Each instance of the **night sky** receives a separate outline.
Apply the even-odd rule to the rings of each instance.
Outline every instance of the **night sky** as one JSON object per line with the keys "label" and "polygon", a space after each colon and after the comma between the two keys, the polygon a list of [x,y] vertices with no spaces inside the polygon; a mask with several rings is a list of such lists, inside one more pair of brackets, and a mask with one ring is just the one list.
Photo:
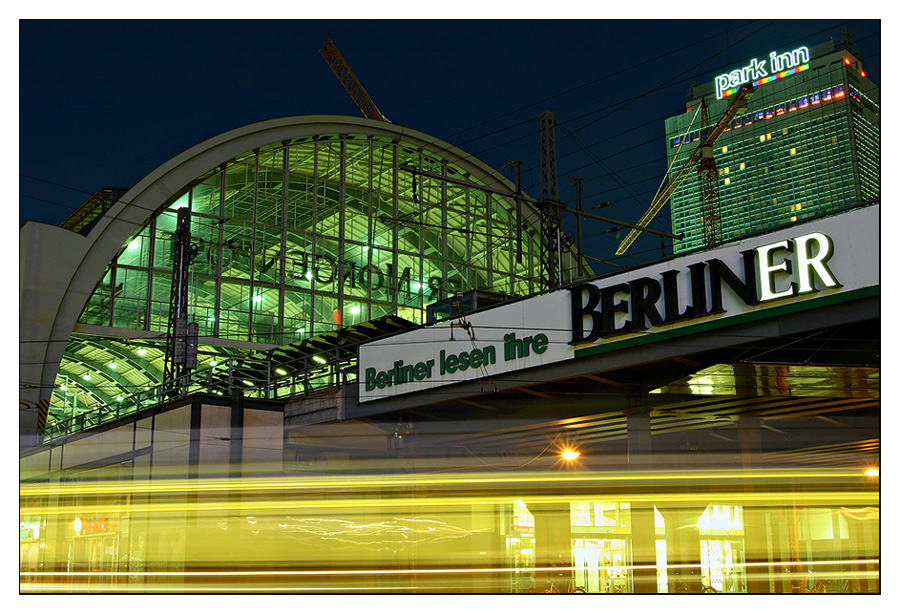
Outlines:
{"label": "night sky", "polygon": [[[574,192],[568,177],[584,178],[584,208],[611,201],[615,202],[595,213],[635,223],[646,208],[666,171],[664,118],[683,112],[690,81],[704,82],[753,58],[840,38],[845,28],[850,27],[867,76],[881,86],[881,23],[877,20],[523,20],[496,19],[487,21],[425,20],[341,21],[323,20],[239,21],[19,21],[20,226],[29,220],[58,224],[100,186],[129,187],[169,159],[201,141],[240,126],[279,117],[312,114],[362,115],[317,51],[331,37],[378,107],[391,121],[448,141],[498,169],[508,160],[522,160],[524,190],[540,197],[539,113],[547,108],[555,113],[559,184],[563,201],[574,207]],[[606,223],[585,222],[586,252],[596,258],[612,260],[617,238]],[[619,264],[632,264],[660,257],[659,239],[644,234]],[[667,207],[652,225],[670,231]],[[597,273],[612,270],[608,265],[596,264]]]}

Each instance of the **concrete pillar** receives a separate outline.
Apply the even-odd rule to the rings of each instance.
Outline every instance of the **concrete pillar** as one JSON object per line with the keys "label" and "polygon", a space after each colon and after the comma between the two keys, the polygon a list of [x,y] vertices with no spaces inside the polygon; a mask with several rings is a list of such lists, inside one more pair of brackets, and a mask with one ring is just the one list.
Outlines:
{"label": "concrete pillar", "polygon": [[571,515],[569,502],[553,503],[538,503],[526,500],[525,504],[534,517],[535,545],[535,566],[539,568],[554,568],[550,570],[536,573],[536,586],[540,591],[548,581],[553,580],[560,591],[564,591],[573,577],[573,564],[571,540]]}
{"label": "concrete pillar", "polygon": [[229,476],[235,479],[239,479],[242,474],[243,452],[244,400],[244,394],[242,390],[238,389],[233,389],[231,393],[230,418],[229,470]]}
{"label": "concrete pillar", "polygon": [[227,499],[229,506],[233,506],[226,517],[226,532],[229,536],[230,554],[238,558],[243,557],[247,547],[247,525],[243,516],[241,491],[238,482],[242,476],[243,444],[244,395],[242,390],[234,389],[231,393],[231,397],[229,421],[229,447],[228,474],[230,482]]}
{"label": "concrete pillar", "polygon": [[878,519],[876,508],[867,507],[855,509],[844,508],[842,512],[847,522],[849,537],[847,559],[854,562],[849,565],[851,573],[855,579],[851,583],[851,590],[855,593],[871,593],[880,591],[879,573],[879,566],[861,561],[879,558],[879,548]]}
{"label": "concrete pillar", "polygon": [[791,572],[791,592],[795,593],[809,588],[807,581],[807,568],[803,563],[808,559],[801,550],[800,531],[800,516],[802,509],[797,508],[795,503],[789,508],[783,508],[786,519],[786,525],[787,549],[789,553],[789,563],[787,567]]}
{"label": "concrete pillar", "polygon": [[699,593],[702,589],[702,580],[700,532],[697,522],[707,507],[692,506],[692,507],[658,508],[665,521],[666,529],[668,593]]}
{"label": "concrete pillar", "polygon": [[[74,520],[74,515],[59,516],[47,515],[46,520],[46,527],[47,533],[43,537],[46,544],[43,570],[49,572],[57,572],[76,571],[68,568],[69,556],[68,547],[70,543],[74,543],[74,532],[70,527],[69,522]],[[61,494],[62,485],[58,478],[54,477],[49,483],[47,505],[46,509],[50,510],[73,505],[75,496],[65,496]],[[77,582],[81,580],[68,577],[55,577],[51,577],[47,584],[57,582],[60,588],[67,582]],[[59,447],[53,453],[58,454]]]}
{"label": "concrete pillar", "polygon": [[[634,593],[657,593],[656,545],[654,506],[645,502],[632,502],[631,507],[631,537]],[[650,469],[652,461],[652,452],[650,408],[644,404],[645,396],[639,392],[629,396],[629,407],[626,411],[627,443],[627,457],[629,470],[639,471]]]}
{"label": "concrete pillar", "polygon": [[786,508],[779,508],[768,513],[768,524],[771,535],[771,550],[776,572],[773,580],[770,584],[773,593],[791,593],[791,576],[788,572],[792,570],[791,565],[792,560],[790,544],[789,516],[790,510]]}
{"label": "concrete pillar", "polygon": [[[627,459],[629,468],[648,468],[652,461],[651,420],[649,407],[631,407],[626,410],[627,446]],[[636,403],[639,397],[633,397]]]}
{"label": "concrete pillar", "polygon": [[[743,502],[743,523],[745,560],[746,564],[747,593],[751,594],[770,593],[770,577],[778,572],[771,564],[772,560],[768,545],[770,538],[767,533],[765,511],[757,507],[749,496]],[[743,492],[748,495],[754,491],[755,486],[750,475],[759,464],[761,451],[761,418],[752,416],[740,416],[737,422],[741,467],[745,475],[743,482]]]}

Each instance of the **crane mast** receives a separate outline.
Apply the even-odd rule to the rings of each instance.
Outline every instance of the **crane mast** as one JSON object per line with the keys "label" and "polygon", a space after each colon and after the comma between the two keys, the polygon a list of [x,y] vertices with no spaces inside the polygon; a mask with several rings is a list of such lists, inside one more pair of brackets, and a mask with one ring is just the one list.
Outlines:
{"label": "crane mast", "polygon": [[365,117],[390,123],[388,119],[382,114],[355,75],[331,39],[327,39],[323,44],[319,51],[329,66]]}
{"label": "crane mast", "polygon": [[[719,201],[718,172],[713,154],[713,149],[711,145],[704,145],[701,150],[701,158],[697,169],[701,196],[702,208],[701,222],[703,228],[705,245],[709,246],[721,241],[721,225]],[[701,103],[701,126],[710,126],[709,107],[704,97]]]}
{"label": "crane mast", "polygon": [[[655,197],[637,225],[646,226],[656,215],[687,176],[689,171],[699,164],[699,169],[703,201],[704,236],[707,246],[720,240],[718,193],[716,181],[717,172],[712,155],[712,146],[731,123],[735,116],[746,111],[748,102],[755,89],[751,84],[744,84],[737,92],[723,115],[712,129],[706,134],[701,142],[675,174],[670,178],[668,183]],[[616,256],[624,254],[640,233],[640,229],[632,228],[615,252]],[[713,182],[713,189],[704,189],[703,186]],[[704,100],[703,109],[707,108]]]}
{"label": "crane mast", "polygon": [[562,246],[564,238],[561,226],[563,209],[559,198],[555,140],[555,121],[553,111],[545,110],[540,114],[541,130],[541,179],[542,197],[537,207],[540,214],[541,246],[540,269],[541,287],[547,289],[561,286],[563,281],[562,258]]}

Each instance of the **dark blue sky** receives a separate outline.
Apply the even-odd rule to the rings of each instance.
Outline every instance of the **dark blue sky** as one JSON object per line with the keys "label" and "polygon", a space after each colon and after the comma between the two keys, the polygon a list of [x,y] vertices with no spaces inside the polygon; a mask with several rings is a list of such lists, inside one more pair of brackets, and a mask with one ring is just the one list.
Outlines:
{"label": "dark blue sky", "polygon": [[[844,27],[851,27],[867,75],[880,86],[881,34],[878,20],[694,20],[464,21],[444,20],[326,21],[21,21],[19,30],[20,122],[20,224],[30,220],[57,224],[101,185],[129,187],[165,161],[197,143],[232,128],[272,118],[310,114],[361,115],[317,51],[324,40],[331,37],[380,109],[391,121],[449,141],[497,168],[512,159],[522,160],[524,189],[540,196],[538,113],[551,109],[562,126],[556,130],[559,183],[564,201],[575,204],[568,176],[584,178],[584,206],[616,201],[598,213],[634,223],[642,214],[666,171],[663,119],[683,111],[689,81],[702,82],[749,59],[841,37]],[[600,258],[611,258],[613,237],[600,222],[588,222],[584,231],[595,247],[586,252]],[[637,262],[659,256],[658,240],[640,238],[633,248]],[[666,209],[653,226],[669,230]]]}

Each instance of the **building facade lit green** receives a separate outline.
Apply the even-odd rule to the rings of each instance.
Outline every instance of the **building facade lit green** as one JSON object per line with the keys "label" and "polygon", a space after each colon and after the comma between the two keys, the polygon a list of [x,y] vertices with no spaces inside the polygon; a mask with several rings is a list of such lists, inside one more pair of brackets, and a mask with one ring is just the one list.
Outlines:
{"label": "building facade lit green", "polygon": [[[725,242],[755,232],[799,221],[879,197],[879,164],[880,105],[879,88],[868,79],[852,45],[835,46],[832,41],[805,48],[809,53],[793,66],[778,66],[785,69],[776,73],[769,63],[766,76],[758,79],[746,112],[738,116],[714,145],[713,152],[719,176],[718,184],[721,238]],[[718,93],[715,81],[692,86],[685,113],[666,119],[667,164],[671,175],[679,169],[701,138],[700,101],[705,98],[709,105],[710,124],[714,124],[730,103],[729,91]],[[685,235],[672,246],[676,254],[704,246],[701,194],[698,173],[691,173],[670,200],[673,233]],[[738,67],[728,67],[719,71],[726,74]],[[772,62],[769,56],[760,55],[765,61]]]}
{"label": "building facade lit green", "polygon": [[[189,319],[199,324],[199,370],[242,356],[295,343],[389,315],[420,325],[426,321],[426,307],[459,292],[488,291],[499,297],[523,296],[540,290],[539,225],[536,210],[521,202],[521,251],[517,249],[516,201],[472,186],[515,192],[505,177],[465,153],[434,138],[381,121],[304,117],[290,137],[253,146],[223,161],[212,158],[206,170],[174,190],[157,208],[124,203],[141,214],[85,303],[59,364],[49,410],[49,424],[123,403],[162,382],[172,282],[174,234],[178,208],[190,208],[191,242],[195,247],[189,296]],[[76,215],[62,225],[88,236],[96,233],[89,216]],[[468,183],[464,185],[410,173],[403,165]],[[573,270],[574,256],[567,253],[567,271]],[[128,201],[130,192],[119,190],[115,196]]]}

